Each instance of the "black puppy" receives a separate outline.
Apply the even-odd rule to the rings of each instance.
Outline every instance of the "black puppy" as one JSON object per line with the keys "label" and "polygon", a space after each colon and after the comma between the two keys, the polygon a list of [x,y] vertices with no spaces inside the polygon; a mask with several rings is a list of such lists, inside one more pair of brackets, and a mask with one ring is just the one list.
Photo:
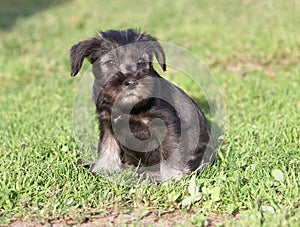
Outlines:
{"label": "black puppy", "polygon": [[95,78],[93,88],[94,97],[100,126],[100,138],[98,146],[98,160],[90,166],[93,173],[103,170],[110,172],[131,166],[137,167],[137,172],[148,176],[156,181],[183,176],[197,170],[201,170],[214,160],[215,156],[208,124],[202,112],[186,93],[171,83],[162,78],[153,68],[153,56],[154,54],[164,72],[166,68],[165,54],[161,45],[155,38],[145,33],[141,33],[132,29],[122,31],[112,30],[104,32],[99,36],[80,42],[71,48],[71,58],[72,70],[71,75],[75,76],[81,68],[84,59],[87,58],[93,66],[93,73]]}

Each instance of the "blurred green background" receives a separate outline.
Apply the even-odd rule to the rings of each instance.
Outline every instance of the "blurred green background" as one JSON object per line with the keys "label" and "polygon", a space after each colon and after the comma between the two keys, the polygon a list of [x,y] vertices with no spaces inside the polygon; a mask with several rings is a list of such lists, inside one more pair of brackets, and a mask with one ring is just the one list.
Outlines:
{"label": "blurred green background", "polygon": [[[117,213],[119,223],[137,223],[171,225],[193,225],[204,226],[210,223],[223,226],[298,226],[300,222],[299,178],[300,122],[300,75],[299,71],[300,49],[300,6],[298,1],[266,1],[223,1],[219,0],[207,1],[186,0],[178,1],[98,1],[68,0],[64,1],[28,0],[1,0],[0,5],[0,73],[1,84],[0,109],[0,225],[8,225],[18,219],[35,223],[50,223],[59,222],[72,224],[101,218],[104,224],[117,224],[116,220],[109,219],[110,215]],[[115,184],[100,176],[93,177],[85,170],[75,165],[80,152],[73,136],[72,113],[73,100],[80,78],[70,78],[69,50],[72,45],[94,35],[101,30],[125,28],[138,28],[151,34],[163,42],[173,43],[189,50],[203,60],[217,80],[224,98],[228,118],[223,146],[218,153],[217,161],[211,168],[196,177],[196,183],[191,177],[181,181],[149,186],[127,186]],[[167,72],[165,75],[197,100],[198,90],[190,82]],[[192,187],[197,188],[198,194],[193,198]],[[83,68],[88,69],[89,65],[86,61]]]}

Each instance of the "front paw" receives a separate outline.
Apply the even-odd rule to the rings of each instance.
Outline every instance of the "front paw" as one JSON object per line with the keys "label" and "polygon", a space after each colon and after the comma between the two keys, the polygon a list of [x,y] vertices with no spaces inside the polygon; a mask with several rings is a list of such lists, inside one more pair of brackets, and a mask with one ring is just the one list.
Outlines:
{"label": "front paw", "polygon": [[115,172],[121,169],[122,169],[122,165],[120,161],[118,159],[117,161],[112,159],[99,159],[92,165],[91,170],[94,174],[95,173],[104,171],[110,173]]}
{"label": "front paw", "polygon": [[149,181],[150,183],[159,184],[162,182],[162,178],[160,172],[158,171],[153,172],[149,171],[146,171],[142,173],[139,173],[140,177],[140,179]]}

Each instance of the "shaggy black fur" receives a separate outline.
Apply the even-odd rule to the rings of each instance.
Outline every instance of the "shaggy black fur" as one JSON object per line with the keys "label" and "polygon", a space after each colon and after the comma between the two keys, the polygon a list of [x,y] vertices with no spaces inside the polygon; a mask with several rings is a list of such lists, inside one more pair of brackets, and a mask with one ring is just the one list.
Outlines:
{"label": "shaggy black fur", "polygon": [[164,72],[166,68],[165,54],[159,42],[153,36],[131,29],[121,31],[111,30],[104,32],[99,36],[81,42],[71,47],[71,75],[75,76],[81,68],[84,59],[86,58],[93,64],[93,72],[95,77],[93,89],[95,103],[99,120],[100,134],[98,149],[98,160],[90,166],[93,173],[101,170],[114,171],[131,166],[138,167],[137,172],[144,173],[157,181],[184,176],[192,171],[202,169],[214,160],[215,155],[207,122],[202,112],[192,100],[180,89],[164,79],[154,70],[152,62],[154,54]]}

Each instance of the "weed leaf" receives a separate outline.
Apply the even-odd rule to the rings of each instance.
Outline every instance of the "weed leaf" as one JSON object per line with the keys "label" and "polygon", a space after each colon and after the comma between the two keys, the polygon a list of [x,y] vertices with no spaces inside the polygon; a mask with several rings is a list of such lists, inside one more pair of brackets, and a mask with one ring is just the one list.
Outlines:
{"label": "weed leaf", "polygon": [[199,194],[199,190],[196,184],[196,177],[197,176],[193,175],[190,180],[189,183],[188,190],[189,194],[193,197],[193,196],[197,196]]}
{"label": "weed leaf", "polygon": [[212,201],[216,201],[215,202],[220,200],[220,191],[221,191],[220,187],[214,187],[211,191],[211,197]]}
{"label": "weed leaf", "polygon": [[283,182],[285,178],[283,172],[281,170],[277,169],[276,169],[274,170],[273,170],[272,174],[276,181]]}

